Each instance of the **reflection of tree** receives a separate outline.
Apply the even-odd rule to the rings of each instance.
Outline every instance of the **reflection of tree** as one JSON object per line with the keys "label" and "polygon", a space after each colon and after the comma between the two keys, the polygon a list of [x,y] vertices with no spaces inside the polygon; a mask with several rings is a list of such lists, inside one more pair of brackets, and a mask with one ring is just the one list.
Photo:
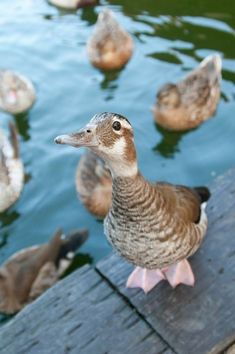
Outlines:
{"label": "reflection of tree", "polygon": [[0,213],[0,221],[1,227],[7,226],[9,225],[19,218],[20,214],[19,212],[18,214],[18,212],[14,210],[15,211],[9,211],[10,210]]}
{"label": "reflection of tree", "polygon": [[97,20],[97,13],[95,11],[95,7],[93,6],[86,6],[88,7],[84,7],[81,12],[81,19],[87,22],[87,24],[91,26],[95,24]]}
{"label": "reflection of tree", "polygon": [[21,136],[23,137],[24,141],[26,141],[30,139],[29,130],[30,126],[29,125],[29,115],[26,111],[26,113],[22,113],[15,115],[15,119],[18,130]]}
{"label": "reflection of tree", "polygon": [[113,95],[118,86],[117,82],[120,74],[121,72],[121,70],[113,70],[111,71],[102,71],[103,77],[103,79],[101,83],[100,82],[100,87],[102,90],[107,92],[107,96],[105,98],[106,101],[113,99]]}
{"label": "reflection of tree", "polygon": [[180,151],[178,146],[180,141],[183,136],[184,135],[188,133],[189,132],[177,132],[169,131],[161,127],[157,124],[156,123],[156,128],[158,132],[162,135],[161,141],[152,149],[157,152],[162,156],[166,158],[173,158],[176,153]]}

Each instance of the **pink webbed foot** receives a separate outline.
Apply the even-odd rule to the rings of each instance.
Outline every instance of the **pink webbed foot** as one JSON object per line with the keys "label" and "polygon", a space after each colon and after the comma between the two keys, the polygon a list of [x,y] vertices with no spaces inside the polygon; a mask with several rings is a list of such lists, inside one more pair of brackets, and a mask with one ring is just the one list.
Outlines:
{"label": "pink webbed foot", "polygon": [[132,273],[130,275],[127,281],[126,286],[129,288],[139,288],[143,289],[144,292],[147,293],[153,288],[161,281],[165,279],[166,279],[162,271],[158,269],[154,270],[151,270],[139,267],[136,267]]}
{"label": "pink webbed foot", "polygon": [[151,270],[139,267],[136,267],[129,277],[126,284],[127,288],[139,288],[143,289],[146,294],[155,287],[159,282],[166,279],[173,288],[180,284],[186,284],[184,285],[194,286],[195,280],[191,267],[188,261],[185,259],[173,265],[168,267],[161,270],[157,269]]}
{"label": "pink webbed foot", "polygon": [[180,284],[186,284],[184,285],[194,286],[195,282],[194,274],[193,273],[189,262],[185,259],[176,264],[171,266],[166,269],[162,270],[166,278],[170,284],[173,288]]}

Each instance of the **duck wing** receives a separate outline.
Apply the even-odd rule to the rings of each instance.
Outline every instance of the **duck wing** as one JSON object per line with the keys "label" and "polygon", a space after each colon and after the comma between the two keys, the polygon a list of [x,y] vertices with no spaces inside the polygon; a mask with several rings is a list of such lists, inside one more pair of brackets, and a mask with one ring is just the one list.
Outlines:
{"label": "duck wing", "polygon": [[186,222],[198,223],[200,221],[201,209],[201,204],[209,199],[210,193],[207,187],[201,187],[191,188],[180,185],[175,185],[164,183],[158,183],[157,186],[161,191],[164,198],[165,203],[168,210],[170,212],[177,217]]}

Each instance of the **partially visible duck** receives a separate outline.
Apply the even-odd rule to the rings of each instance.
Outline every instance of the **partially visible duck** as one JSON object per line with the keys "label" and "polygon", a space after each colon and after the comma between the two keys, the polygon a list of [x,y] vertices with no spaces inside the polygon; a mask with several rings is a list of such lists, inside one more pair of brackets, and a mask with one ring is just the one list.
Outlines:
{"label": "partially visible duck", "polygon": [[103,160],[92,152],[88,150],[81,158],[78,164],[76,175],[76,187],[78,194],[81,201],[90,212],[99,218],[104,218],[107,214],[109,210],[111,204],[112,190],[112,180],[110,172]]}
{"label": "partially visible duck", "polygon": [[220,98],[220,86],[222,62],[219,55],[212,55],[207,57],[200,63],[199,67],[194,70],[183,79],[176,84],[170,83],[163,86],[159,91],[157,95],[157,101],[153,109],[153,111],[156,122],[165,128],[171,130],[182,131],[191,129],[196,127],[214,115]]}
{"label": "partially visible duck", "polygon": [[132,55],[134,47],[133,41],[131,37],[118,23],[115,19],[112,11],[107,9],[106,9],[99,14],[98,18],[93,35],[89,40],[87,46],[88,55],[92,64],[98,68],[105,70],[119,69],[125,65],[128,62]]}
{"label": "partially visible duck", "polygon": [[127,287],[140,287],[146,292],[150,291],[159,281],[167,279],[173,287],[181,284],[194,285],[194,275],[187,259],[197,251],[205,235],[207,227],[207,218],[205,210],[206,202],[210,196],[209,190],[205,187],[191,188],[162,182],[154,184],[147,181],[138,170],[133,134],[133,129],[129,121],[124,117],[115,113],[102,113],[94,116],[84,128],[73,134],[57,136],[55,142],[61,144],[67,144],[77,147],[85,146],[95,152],[106,162],[111,172],[113,182],[112,189],[112,203],[109,212],[104,221],[104,228],[106,236],[115,249],[125,258],[137,267],[130,276],[127,283]]}
{"label": "partially visible duck", "polygon": [[2,212],[10,207],[19,197],[23,188],[24,182],[24,170],[22,162],[20,158],[18,138],[17,130],[15,124],[11,123],[9,124],[10,136],[10,142],[7,138],[3,131],[0,128],[0,212]]}
{"label": "partially visible duck", "polygon": [[97,2],[97,0],[48,0],[50,4],[66,9],[77,9],[83,7],[89,6],[91,5],[95,5]]}
{"label": "partially visible duck", "polygon": [[81,230],[70,233],[66,238],[59,229],[54,235],[50,242],[42,245],[30,247],[22,250],[16,253],[5,262],[0,268],[0,313],[11,314],[17,312],[26,304],[32,301],[41,294],[58,281],[59,277],[61,276],[71,263],[74,256],[74,252],[85,242],[88,236],[87,230]]}
{"label": "partially visible duck", "polygon": [[17,114],[28,110],[33,104],[36,98],[35,90],[32,83],[24,76],[12,71],[8,70],[0,70],[0,109],[9,113],[13,114]]}

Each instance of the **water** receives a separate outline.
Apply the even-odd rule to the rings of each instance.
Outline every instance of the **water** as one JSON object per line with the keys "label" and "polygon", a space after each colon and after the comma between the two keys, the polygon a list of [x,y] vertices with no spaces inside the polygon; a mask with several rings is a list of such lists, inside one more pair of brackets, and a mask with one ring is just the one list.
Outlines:
{"label": "water", "polygon": [[[74,182],[76,165],[83,151],[55,145],[52,139],[57,135],[76,130],[81,127],[97,112],[108,111],[117,112],[127,117],[133,124],[140,168],[144,175],[151,180],[165,180],[182,184],[195,185],[207,184],[217,175],[234,165],[235,103],[235,2],[227,0],[220,2],[210,1],[140,0],[136,1],[118,0],[113,4],[103,1],[98,7],[75,11],[63,11],[51,6],[44,0],[0,0],[0,67],[10,68],[20,72],[32,79],[37,91],[37,102],[28,113],[14,118],[7,114],[0,113],[0,125],[6,128],[8,120],[15,119],[20,131],[20,141],[22,157],[27,175],[25,187],[21,197],[16,204],[5,213],[0,215],[0,264],[20,248],[47,241],[57,227],[61,226],[65,231],[86,226],[90,231],[90,238],[81,250],[80,262],[94,262],[108,254],[111,250],[103,234],[102,224],[89,214],[77,199]],[[152,118],[151,107],[154,103],[157,90],[164,82],[176,81],[196,66],[203,57],[214,52],[219,53],[223,59],[222,97],[215,117],[197,129],[184,134],[166,132],[155,126]],[[92,67],[89,63],[86,55],[85,44],[91,33],[98,13],[105,4],[111,8],[120,22],[133,36],[135,43],[135,52],[133,58],[123,70],[116,72],[104,73]]]}

